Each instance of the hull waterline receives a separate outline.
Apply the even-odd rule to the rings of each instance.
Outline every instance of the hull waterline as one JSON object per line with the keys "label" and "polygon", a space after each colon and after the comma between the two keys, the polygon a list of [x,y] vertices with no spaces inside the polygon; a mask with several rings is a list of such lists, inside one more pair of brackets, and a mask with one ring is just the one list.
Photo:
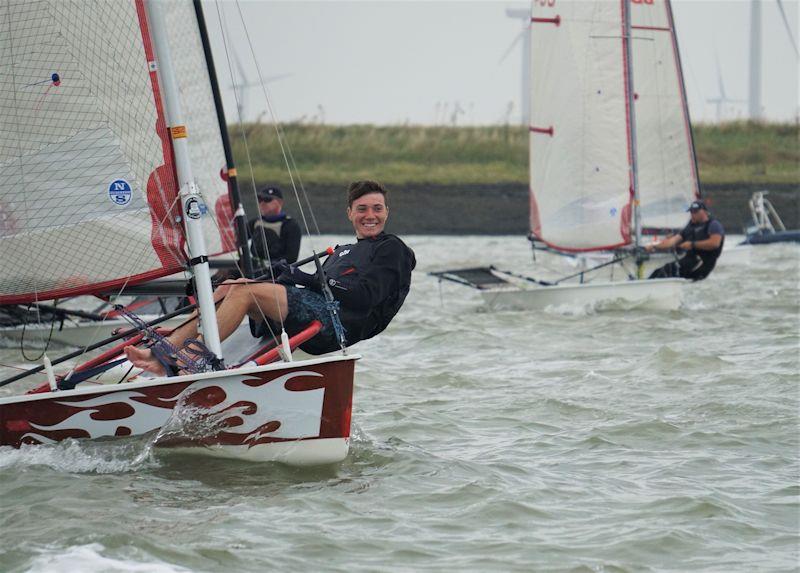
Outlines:
{"label": "hull waterline", "polygon": [[643,280],[546,286],[530,288],[488,290],[480,292],[486,304],[490,309],[523,310],[538,310],[553,306],[569,305],[574,306],[594,305],[617,302],[630,307],[658,310],[677,310],[681,303],[683,286],[689,282],[684,279],[656,279]]}

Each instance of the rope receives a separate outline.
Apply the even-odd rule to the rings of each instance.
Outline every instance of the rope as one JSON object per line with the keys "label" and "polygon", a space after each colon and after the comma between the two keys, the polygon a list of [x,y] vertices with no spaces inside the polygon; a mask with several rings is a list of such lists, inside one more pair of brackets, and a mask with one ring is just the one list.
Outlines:
{"label": "rope", "polygon": [[200,373],[215,370],[224,370],[221,360],[203,344],[199,339],[187,338],[179,348],[136,315],[120,305],[115,305],[115,310],[133,326],[145,334],[145,338],[153,342],[150,348],[154,358],[158,360],[168,373],[177,374],[179,370],[188,373]]}
{"label": "rope", "polygon": [[[27,330],[28,323],[28,317],[32,303],[30,303],[26,310],[20,341],[20,353],[24,359],[30,362],[35,362],[41,359],[46,353],[51,342],[55,324],[57,320],[58,315],[53,312],[53,318],[51,322],[49,333],[43,350],[38,357],[31,358],[26,355],[24,344],[25,340],[25,334]],[[36,304],[37,318],[38,318],[37,323],[41,325],[41,311]],[[63,315],[62,317],[62,324],[63,322]]]}

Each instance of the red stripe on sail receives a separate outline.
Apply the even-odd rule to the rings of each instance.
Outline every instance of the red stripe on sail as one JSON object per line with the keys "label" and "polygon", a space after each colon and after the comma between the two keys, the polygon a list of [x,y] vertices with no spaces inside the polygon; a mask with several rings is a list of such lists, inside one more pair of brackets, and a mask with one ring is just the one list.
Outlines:
{"label": "red stripe on sail", "polygon": [[221,240],[221,248],[222,252],[229,252],[237,249],[236,235],[233,226],[233,219],[234,217],[229,194],[223,194],[217,199],[214,209]]}
{"label": "red stripe on sail", "polygon": [[546,23],[553,24],[560,27],[561,20],[560,15],[557,15],[553,18],[543,18],[535,17],[531,18],[531,23]]}
{"label": "red stripe on sail", "polygon": [[538,235],[534,234],[535,239],[543,243],[547,246],[553,249],[564,252],[577,253],[612,250],[631,244],[628,242],[623,242],[615,244],[594,247],[584,248],[564,247],[554,243],[549,242]]}
{"label": "red stripe on sail", "polygon": [[531,233],[538,238],[541,234],[541,220],[537,202],[532,187],[529,187],[529,205],[530,227]]}
{"label": "red stripe on sail", "polygon": [[[155,269],[142,274],[119,278],[103,282],[88,282],[86,278],[76,275],[72,280],[81,284],[74,286],[69,286],[33,293],[9,295],[0,295],[0,304],[22,304],[37,301],[65,298],[105,291],[109,291],[163,277],[183,270],[183,265],[175,267]],[[71,280],[66,278],[65,282]]]}
{"label": "red stripe on sail", "polygon": [[528,131],[535,133],[539,133],[546,134],[552,136],[554,135],[554,129],[551,125],[549,128],[543,128],[530,126]]}
{"label": "red stripe on sail", "polygon": [[620,0],[621,16],[621,25],[623,68],[626,132],[629,172],[629,202],[624,206],[620,224],[620,231],[625,244],[630,243],[630,229],[623,230],[622,225],[626,208],[628,213],[628,220],[630,223],[630,215],[635,195],[633,167],[633,154],[631,134],[631,126],[630,117],[635,111],[630,108],[630,94],[628,82],[628,73],[629,65],[626,42],[629,42],[629,38],[626,38],[625,22],[626,0]]}
{"label": "red stripe on sail", "polygon": [[[178,196],[178,184],[173,157],[172,145],[167,126],[160,93],[160,89],[156,70],[151,66],[149,73],[153,92],[155,106],[158,117],[155,128],[162,145],[164,163],[151,173],[146,184],[146,193],[151,215],[151,243],[163,267],[182,267],[187,257],[183,251],[185,240],[181,223],[182,206]],[[136,8],[147,62],[155,61],[146,13],[143,0],[136,0]]]}

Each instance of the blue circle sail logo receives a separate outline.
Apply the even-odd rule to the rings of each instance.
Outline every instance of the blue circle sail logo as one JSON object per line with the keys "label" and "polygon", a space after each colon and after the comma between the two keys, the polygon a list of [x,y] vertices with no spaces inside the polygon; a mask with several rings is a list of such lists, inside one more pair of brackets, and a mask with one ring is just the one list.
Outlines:
{"label": "blue circle sail logo", "polygon": [[115,204],[121,206],[127,205],[132,200],[132,190],[130,185],[125,179],[117,179],[110,184],[108,190],[108,194],[111,201]]}

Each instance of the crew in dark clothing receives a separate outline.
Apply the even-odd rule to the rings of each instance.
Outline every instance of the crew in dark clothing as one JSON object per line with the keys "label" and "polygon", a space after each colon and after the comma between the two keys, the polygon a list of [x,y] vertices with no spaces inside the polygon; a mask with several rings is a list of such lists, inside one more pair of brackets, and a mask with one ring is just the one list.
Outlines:
{"label": "crew in dark clothing", "polygon": [[[347,215],[356,232],[357,242],[339,247],[324,263],[326,284],[339,307],[338,312],[347,345],[370,338],[383,331],[400,309],[409,291],[412,271],[416,263],[413,251],[397,237],[383,232],[388,215],[386,200],[387,191],[381,184],[373,181],[356,181],[349,186]],[[233,333],[246,315],[256,322],[263,322],[264,317],[277,326],[283,324],[288,334],[292,335],[316,319],[323,323],[320,332],[300,347],[313,355],[338,350],[340,346],[339,336],[319,278],[285,264],[278,283],[256,282],[246,278],[228,281],[216,289],[215,298],[222,301],[217,310],[220,338],[224,340]],[[163,367],[149,350],[130,346],[125,348],[126,355],[137,367],[163,374]],[[167,339],[179,348],[185,340],[197,336],[197,321],[193,320],[175,330]]]}
{"label": "crew in dark clothing", "polygon": [[724,229],[721,223],[712,217],[703,201],[693,201],[688,210],[691,214],[691,219],[689,223],[680,233],[671,236],[658,243],[646,247],[647,252],[652,252],[656,250],[668,250],[676,247],[687,253],[677,261],[669,263],[654,271],[649,278],[660,278],[679,277],[695,280],[703,280],[711,273],[722,251],[724,243]]}
{"label": "crew in dark clothing", "polygon": [[[411,273],[416,263],[413,251],[397,236],[381,232],[374,236],[359,237],[356,243],[338,246],[323,265],[326,281],[335,300],[340,303],[339,314],[348,345],[370,338],[384,330],[399,310],[409,292]],[[320,293],[317,302],[324,303],[321,293],[321,284],[318,274],[308,274],[296,269],[287,269],[278,279],[279,283],[287,284],[288,296],[295,296],[299,290],[293,285],[301,285],[315,293]],[[300,347],[313,354],[335,350],[339,342],[329,337],[316,337]],[[284,325],[290,336],[303,329],[313,317],[303,316],[298,320],[290,314]],[[329,318],[325,312],[322,317],[324,325]]]}
{"label": "crew in dark clothing", "polygon": [[251,253],[261,268],[268,266],[268,261],[275,262],[282,259],[289,263],[293,263],[297,260],[300,248],[301,236],[301,229],[295,220],[283,211],[283,194],[281,190],[273,185],[259,190],[257,194],[260,216],[250,221],[249,226],[249,231],[251,239]]}

